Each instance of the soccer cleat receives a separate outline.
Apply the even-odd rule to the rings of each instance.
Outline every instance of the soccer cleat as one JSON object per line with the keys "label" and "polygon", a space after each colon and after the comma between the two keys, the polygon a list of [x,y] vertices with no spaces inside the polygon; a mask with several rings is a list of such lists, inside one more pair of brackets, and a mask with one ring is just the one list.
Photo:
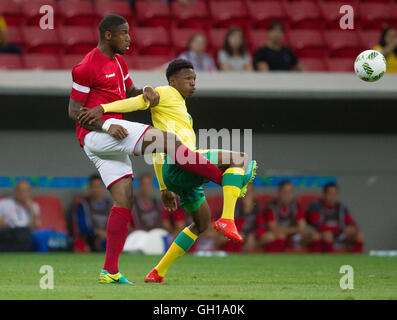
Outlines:
{"label": "soccer cleat", "polygon": [[129,281],[119,272],[115,274],[111,274],[107,271],[106,270],[102,270],[99,276],[98,283],[105,284],[131,284],[133,283]]}
{"label": "soccer cleat", "polygon": [[252,160],[249,164],[245,172],[243,179],[243,185],[240,192],[239,198],[241,198],[245,196],[247,189],[248,184],[252,182],[255,177],[256,173],[257,166],[257,162],[254,160]]}
{"label": "soccer cleat", "polygon": [[219,232],[224,234],[228,239],[241,243],[243,242],[243,239],[239,234],[233,219],[229,219],[219,218],[214,224],[214,228]]}
{"label": "soccer cleat", "polygon": [[163,283],[164,281],[164,277],[160,276],[159,275],[157,270],[155,269],[153,269],[145,276],[144,281],[146,283]]}

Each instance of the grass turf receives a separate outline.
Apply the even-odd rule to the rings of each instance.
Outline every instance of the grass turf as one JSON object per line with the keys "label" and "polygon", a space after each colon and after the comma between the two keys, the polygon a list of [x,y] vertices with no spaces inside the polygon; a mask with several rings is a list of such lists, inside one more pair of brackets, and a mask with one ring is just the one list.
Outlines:
{"label": "grass turf", "polygon": [[[173,299],[397,299],[397,258],[371,257],[364,255],[231,255],[225,258],[208,258],[188,255],[178,260],[167,273],[165,284],[144,284],[143,277],[159,260],[160,256],[121,255],[120,267],[127,278],[135,283],[133,286],[123,285],[105,285],[97,284],[97,278],[104,259],[104,254],[0,254],[0,299]],[[339,286],[340,279],[343,275],[339,273],[340,266],[348,264],[354,268],[354,290],[342,290]],[[40,278],[44,275],[39,272],[41,265],[51,265],[54,269],[54,290],[41,290],[39,284]]]}

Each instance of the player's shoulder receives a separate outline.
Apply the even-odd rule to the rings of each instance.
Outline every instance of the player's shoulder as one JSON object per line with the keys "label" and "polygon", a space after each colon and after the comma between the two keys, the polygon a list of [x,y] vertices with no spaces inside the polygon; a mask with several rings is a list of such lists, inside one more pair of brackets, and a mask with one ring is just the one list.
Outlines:
{"label": "player's shoulder", "polygon": [[94,60],[95,60],[96,48],[95,48],[85,55],[85,56],[78,64],[73,67],[72,72],[73,74],[80,73],[84,73],[92,71],[95,67],[97,65]]}

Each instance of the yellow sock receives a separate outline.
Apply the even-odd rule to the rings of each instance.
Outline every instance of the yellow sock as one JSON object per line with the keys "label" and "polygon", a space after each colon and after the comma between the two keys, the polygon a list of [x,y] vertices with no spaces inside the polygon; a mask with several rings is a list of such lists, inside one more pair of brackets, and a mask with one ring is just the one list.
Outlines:
{"label": "yellow sock", "polygon": [[190,248],[194,243],[197,237],[190,229],[186,227],[177,237],[171,245],[166,253],[155,268],[160,276],[164,276],[169,268],[175,261],[178,258],[184,255]]}
{"label": "yellow sock", "polygon": [[236,202],[240,194],[241,188],[243,183],[244,171],[242,168],[228,168],[223,175],[222,183],[223,189],[223,209],[221,218],[228,219],[234,219],[234,214]]}

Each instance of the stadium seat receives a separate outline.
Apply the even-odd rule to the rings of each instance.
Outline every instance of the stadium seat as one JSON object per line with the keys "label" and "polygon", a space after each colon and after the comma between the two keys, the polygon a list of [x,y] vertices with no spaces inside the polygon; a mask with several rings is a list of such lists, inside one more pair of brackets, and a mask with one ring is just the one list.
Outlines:
{"label": "stadium seat", "polygon": [[254,199],[258,202],[259,206],[259,209],[261,212],[265,210],[265,209],[268,204],[276,199],[276,196],[271,194],[258,194],[254,196]]}
{"label": "stadium seat", "polygon": [[301,209],[304,213],[305,214],[312,202],[316,201],[320,199],[321,199],[321,195],[315,194],[302,194],[298,196],[297,195],[296,200]]}
{"label": "stadium seat", "polygon": [[232,26],[237,26],[243,29],[247,29],[250,25],[250,20],[248,17],[248,13],[247,8],[243,2],[237,1],[210,1],[209,4],[210,11],[213,21],[215,27],[220,28],[228,28]]}
{"label": "stadium seat", "polygon": [[248,1],[247,4],[248,8],[248,12],[253,24],[253,28],[267,28],[273,20],[277,20],[283,22],[285,25],[288,21],[284,8],[281,3],[276,1],[266,2],[256,2]]}
{"label": "stadium seat", "polygon": [[22,58],[23,64],[25,69],[42,70],[59,69],[61,69],[60,61],[59,60],[57,55],[45,54],[26,54],[22,56]]}
{"label": "stadium seat", "polygon": [[125,57],[125,60],[130,70],[150,70],[157,69],[161,67],[171,61],[172,59],[168,55],[166,56],[133,56]]}
{"label": "stadium seat", "polygon": [[7,34],[8,42],[18,44],[22,51],[24,48],[24,41],[20,27],[14,26],[8,26],[7,29]]}
{"label": "stadium seat", "polygon": [[391,8],[392,8],[390,4],[374,3],[362,3],[359,7],[360,16],[362,21],[362,27],[365,29],[375,29],[380,30],[389,25],[392,24],[392,12]]}
{"label": "stadium seat", "polygon": [[164,2],[153,2],[137,1],[135,5],[137,20],[140,25],[147,27],[154,27],[161,26],[168,29],[171,25],[171,15],[168,3]]}
{"label": "stadium seat", "polygon": [[60,57],[61,68],[69,71],[81,61],[86,56],[83,54],[62,54]]}
{"label": "stadium seat", "polygon": [[16,54],[1,54],[0,57],[0,70],[11,69],[23,69],[22,61],[20,56]]}
{"label": "stadium seat", "polygon": [[[340,1],[336,2],[319,2],[320,11],[325,23],[325,30],[340,30],[340,20],[343,14],[340,13],[340,9],[344,4],[345,6],[347,2]],[[360,24],[359,11],[354,3],[349,3],[349,5],[353,6],[354,12],[354,29],[359,28]]]}
{"label": "stadium seat", "polygon": [[33,200],[39,204],[40,208],[40,215],[41,229],[52,229],[59,232],[67,233],[66,223],[61,201],[58,197],[50,195],[43,195],[39,196],[35,196]]}
{"label": "stadium seat", "polygon": [[99,19],[96,15],[94,11],[94,6],[91,2],[87,1],[80,1],[60,0],[58,3],[57,9],[62,16],[63,21],[63,25],[68,26],[91,26],[97,23]]}
{"label": "stadium seat", "polygon": [[23,30],[23,36],[25,40],[26,52],[29,53],[44,53],[53,54],[60,53],[62,49],[58,35],[57,27],[53,30],[43,30],[38,27],[25,27]]}
{"label": "stadium seat", "polygon": [[208,44],[213,50],[215,53],[223,47],[225,37],[228,30],[229,29],[213,29],[209,31]]}
{"label": "stadium seat", "polygon": [[183,51],[187,50],[187,44],[192,35],[196,33],[202,33],[206,34],[204,31],[199,29],[183,28],[182,28],[175,27],[171,29],[171,41],[173,46],[175,50],[175,54],[177,55]]}
{"label": "stadium seat", "polygon": [[67,54],[85,54],[97,46],[97,38],[92,28],[88,27],[63,27],[60,32],[60,36],[62,43],[64,47],[64,52]]}
{"label": "stadium seat", "polygon": [[326,63],[327,67],[330,72],[354,72],[354,60],[350,58],[334,58],[330,59],[326,59]]}
{"label": "stadium seat", "polygon": [[290,46],[291,46],[295,54],[300,57],[313,58],[320,58],[325,56],[327,52],[326,49],[326,45],[321,32],[314,30],[292,30],[287,33]]}
{"label": "stadium seat", "polygon": [[53,21],[56,28],[60,23],[60,16],[58,11],[56,8],[56,2],[51,0],[24,0],[21,5],[21,8],[24,20],[24,24],[30,26],[39,26],[41,18],[44,16],[44,13],[40,13],[40,8],[45,5],[50,5],[53,9],[54,17]]}
{"label": "stadium seat", "polygon": [[325,59],[317,58],[300,58],[299,56],[299,61],[305,66],[307,70],[312,72],[315,71],[321,71],[323,72],[328,71],[327,68],[326,64],[324,60]]}
{"label": "stadium seat", "polygon": [[381,33],[379,30],[362,30],[364,31],[359,31],[359,37],[362,47],[370,49],[379,44],[380,37]]}
{"label": "stadium seat", "polygon": [[140,55],[157,55],[162,56],[169,55],[171,51],[171,45],[168,33],[165,29],[161,27],[155,28],[138,28],[134,29],[135,43],[137,48]]}
{"label": "stadium seat", "polygon": [[23,17],[21,9],[19,5],[13,0],[3,0],[1,1],[0,2],[0,13],[5,19],[8,27],[9,26],[17,26],[21,25],[23,21]]}
{"label": "stadium seat", "polygon": [[323,28],[324,22],[321,16],[319,7],[317,3],[305,1],[301,2],[286,2],[284,5],[287,15],[289,19],[289,24],[290,28],[299,29],[313,29],[317,30]]}
{"label": "stadium seat", "polygon": [[193,2],[188,5],[185,5],[178,2],[171,2],[171,9],[173,17],[176,19],[176,23],[178,27],[189,28],[207,28],[211,26],[209,14],[206,3],[202,2]]}
{"label": "stadium seat", "polygon": [[325,35],[325,40],[327,45],[330,52],[330,56],[332,57],[351,58],[355,58],[363,49],[359,40],[358,33],[357,31],[343,31],[343,32],[334,30],[336,31],[326,31],[324,35]]}
{"label": "stadium seat", "polygon": [[207,197],[207,201],[211,211],[211,220],[213,221],[217,219],[221,213],[222,212],[223,202],[223,196],[219,195],[215,195]]}

